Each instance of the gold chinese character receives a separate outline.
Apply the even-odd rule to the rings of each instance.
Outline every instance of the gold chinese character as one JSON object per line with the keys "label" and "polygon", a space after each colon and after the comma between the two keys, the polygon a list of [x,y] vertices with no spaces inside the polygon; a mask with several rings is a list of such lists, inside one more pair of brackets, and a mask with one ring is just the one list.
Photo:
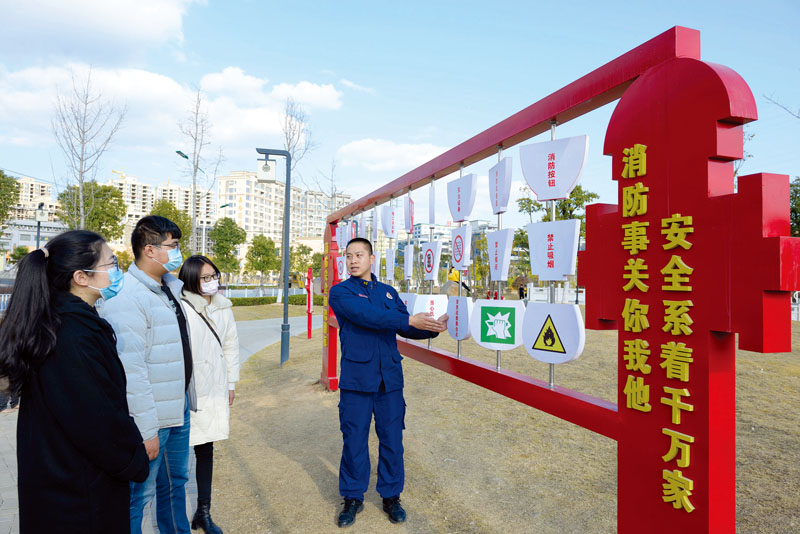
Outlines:
{"label": "gold chinese character", "polygon": [[685,468],[690,465],[690,444],[694,442],[694,437],[666,428],[662,428],[662,432],[666,435],[670,437],[670,447],[668,452],[662,458],[664,462],[668,462],[674,459],[680,452],[680,456],[677,462],[678,467]]}
{"label": "gold chinese character", "polygon": [[627,279],[628,283],[623,286],[623,291],[629,291],[634,287],[643,292],[647,292],[650,287],[641,281],[649,279],[649,274],[641,272],[639,271],[645,271],[649,268],[640,257],[635,260],[631,258],[627,260],[627,264],[624,268],[628,273],[623,274],[623,279]]}
{"label": "gold chinese character", "polygon": [[649,305],[640,304],[639,299],[626,299],[622,315],[624,319],[624,331],[640,332],[645,329],[649,328],[649,323],[647,318],[647,314],[649,309]]}
{"label": "gold chinese character", "polygon": [[647,214],[647,193],[650,188],[644,186],[642,182],[638,182],[631,186],[623,188],[623,208],[622,217],[633,217]]}
{"label": "gold chinese character", "polygon": [[662,219],[661,224],[662,229],[661,232],[667,240],[667,243],[663,245],[663,250],[669,250],[680,246],[687,250],[693,245],[685,239],[687,235],[694,232],[692,225],[692,216],[683,216],[679,213],[675,213],[671,217]]}
{"label": "gold chinese character", "polygon": [[682,476],[682,471],[676,469],[672,471],[668,470],[663,470],[663,494],[662,498],[665,503],[671,503],[675,509],[685,509],[687,513],[691,513],[695,508],[688,499],[692,495],[693,485],[693,480]]}
{"label": "gold chinese character", "polygon": [[651,373],[651,366],[646,363],[650,354],[649,345],[648,341],[642,339],[624,340],[624,348],[625,352],[624,359],[627,361],[625,369],[633,371],[639,371],[645,374]]}
{"label": "gold chinese character", "polygon": [[624,232],[624,237],[622,243],[623,248],[629,251],[631,255],[635,255],[641,250],[646,250],[649,243],[646,233],[649,222],[643,222],[635,221],[631,223],[622,225]]}
{"label": "gold chinese character", "polygon": [[632,409],[644,412],[650,412],[652,408],[649,402],[649,386],[645,385],[643,377],[635,377],[628,374],[626,385],[623,391],[626,396],[626,407]]}
{"label": "gold chinese character", "polygon": [[685,382],[689,382],[689,364],[693,362],[692,353],[693,349],[686,346],[685,343],[676,343],[672,341],[661,345],[662,350],[660,356],[664,360],[659,366],[666,369],[666,378],[678,380]]}
{"label": "gold chinese character", "polygon": [[693,322],[687,311],[694,305],[691,300],[674,301],[670,300],[663,300],[665,311],[663,331],[669,332],[673,335],[688,335],[692,333],[690,326]]}
{"label": "gold chinese character", "polygon": [[693,269],[684,263],[681,257],[676,255],[672,255],[668,263],[660,272],[665,275],[664,280],[668,285],[661,286],[663,291],[691,291],[692,287],[688,285],[681,285],[689,283],[689,276],[693,273]]}
{"label": "gold chinese character", "polygon": [[682,397],[687,396],[691,396],[687,388],[678,389],[665,386],[663,388],[665,393],[671,395],[671,397],[661,397],[660,402],[671,407],[672,409],[671,419],[673,424],[681,424],[681,410],[685,410],[690,412],[694,412],[694,406],[690,404],[682,402]]}
{"label": "gold chinese character", "polygon": [[625,164],[622,173],[622,178],[633,178],[637,176],[642,176],[646,175],[646,152],[647,146],[642,144],[637,144],[630,148],[626,148],[623,150],[624,156],[622,160]]}

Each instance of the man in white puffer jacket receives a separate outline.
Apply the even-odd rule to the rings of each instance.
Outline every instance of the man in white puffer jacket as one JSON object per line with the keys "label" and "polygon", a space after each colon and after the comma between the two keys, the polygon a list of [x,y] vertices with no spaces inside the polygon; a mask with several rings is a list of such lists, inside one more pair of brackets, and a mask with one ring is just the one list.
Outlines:
{"label": "man in white puffer jacket", "polygon": [[[162,534],[190,533],[185,504],[185,484],[188,480],[189,462],[189,409],[195,409],[196,402],[192,380],[192,359],[185,313],[180,301],[182,282],[168,272],[180,267],[182,259],[178,244],[182,231],[170,220],[157,216],[148,216],[138,222],[131,237],[135,260],[126,273],[123,289],[115,299],[104,302],[99,312],[115,329],[119,356],[125,369],[129,410],[141,433],[150,459],[150,474],[145,482],[131,484],[131,534],[139,534],[142,530],[143,510],[157,492],[159,497],[157,515],[159,529]],[[158,476],[163,463],[165,472]]]}

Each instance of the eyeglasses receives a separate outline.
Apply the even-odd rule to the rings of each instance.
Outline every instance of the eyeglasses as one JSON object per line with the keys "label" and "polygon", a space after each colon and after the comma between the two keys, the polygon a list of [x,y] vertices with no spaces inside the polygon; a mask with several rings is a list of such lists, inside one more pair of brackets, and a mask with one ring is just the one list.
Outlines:
{"label": "eyeglasses", "polygon": [[218,280],[219,280],[220,276],[221,275],[214,273],[216,274],[209,275],[205,275],[200,277],[201,281],[206,283],[211,281]]}
{"label": "eyeglasses", "polygon": [[170,244],[160,243],[162,244],[152,244],[152,246],[160,248],[164,247],[170,249],[175,249],[179,247],[179,243],[177,241],[176,243]]}
{"label": "eyeglasses", "polygon": [[116,256],[112,256],[112,261],[108,263],[98,265],[98,267],[103,267],[111,265],[115,268],[119,268],[119,264],[118,259]]}

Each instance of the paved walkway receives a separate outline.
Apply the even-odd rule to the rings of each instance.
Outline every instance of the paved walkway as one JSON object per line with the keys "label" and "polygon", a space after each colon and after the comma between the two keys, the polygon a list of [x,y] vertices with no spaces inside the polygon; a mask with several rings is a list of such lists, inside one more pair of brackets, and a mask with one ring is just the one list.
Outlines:
{"label": "paved walkway", "polygon": [[[16,461],[16,427],[18,411],[0,414],[0,534],[18,534],[17,466]],[[282,318],[237,322],[240,345],[240,360],[243,364],[251,356],[265,347],[280,341]],[[193,449],[190,455],[190,475],[187,487],[187,515],[190,519],[194,512],[197,491],[194,473],[195,460]],[[305,335],[307,331],[307,317],[293,317],[289,319],[291,336]],[[159,531],[149,519],[145,519],[143,527],[143,534],[153,534]],[[322,317],[318,315],[312,318],[312,329],[319,329],[322,325]]]}

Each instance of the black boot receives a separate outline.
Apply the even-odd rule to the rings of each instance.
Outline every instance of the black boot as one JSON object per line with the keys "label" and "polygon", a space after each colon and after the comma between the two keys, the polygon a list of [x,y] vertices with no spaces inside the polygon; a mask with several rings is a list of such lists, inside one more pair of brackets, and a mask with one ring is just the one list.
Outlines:
{"label": "black boot", "polygon": [[210,501],[202,501],[198,500],[198,506],[191,523],[191,527],[193,530],[202,529],[205,534],[223,534],[223,532],[213,521],[210,515]]}

